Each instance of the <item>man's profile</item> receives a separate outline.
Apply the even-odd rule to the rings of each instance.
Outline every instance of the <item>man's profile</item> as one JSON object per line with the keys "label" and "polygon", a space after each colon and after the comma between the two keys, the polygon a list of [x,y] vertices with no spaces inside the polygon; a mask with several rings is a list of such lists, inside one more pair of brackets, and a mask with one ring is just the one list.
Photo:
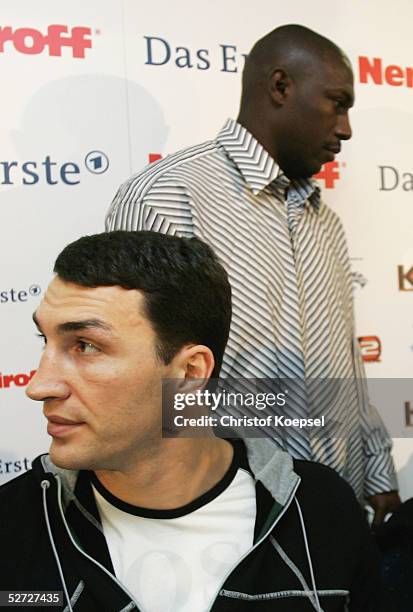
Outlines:
{"label": "man's profile", "polygon": [[271,611],[349,610],[353,612],[389,612],[381,597],[376,558],[369,531],[350,486],[329,468],[307,461],[295,461],[268,439],[231,441],[215,438],[161,438],[161,382],[164,377],[196,382],[218,375],[231,318],[230,288],[226,273],[211,249],[197,238],[180,238],[149,232],[117,232],[84,237],[66,247],[55,261],[55,276],[33,318],[45,343],[39,367],[26,393],[42,404],[52,442],[49,453],[34,460],[32,470],[0,487],[0,590],[64,591],[62,610],[80,612],[108,612],[138,610],[144,612]]}

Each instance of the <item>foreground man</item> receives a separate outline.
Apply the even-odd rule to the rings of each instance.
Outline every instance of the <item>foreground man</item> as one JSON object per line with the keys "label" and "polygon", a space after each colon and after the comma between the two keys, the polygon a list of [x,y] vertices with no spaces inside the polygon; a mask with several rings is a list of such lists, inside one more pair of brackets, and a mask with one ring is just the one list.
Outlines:
{"label": "foreground man", "polygon": [[[343,229],[338,217],[320,200],[320,188],[309,178],[339,153],[342,141],[352,137],[348,113],[354,101],[353,76],[349,60],[334,43],[302,26],[291,25],[278,28],[257,42],[246,59],[240,113],[237,121],[229,120],[215,140],[184,150],[149,167],[122,185],[113,202],[106,220],[106,229],[149,230],[202,238],[214,248],[228,272],[233,290],[233,319],[222,371],[225,376],[293,379],[288,416],[302,418],[326,415],[339,424],[334,441],[321,440],[303,431],[286,437],[283,447],[295,457],[320,461],[337,470],[352,486],[360,502],[368,500],[375,509],[375,526],[400,504],[391,454],[391,440],[376,410],[370,406],[364,387],[350,382],[365,376],[354,332],[351,272]],[[316,382],[320,380],[349,380],[349,386],[332,401],[328,383],[321,395]]]}
{"label": "foreground man", "polygon": [[64,611],[87,612],[154,612],[259,611],[390,612],[380,595],[376,555],[368,528],[351,488],[330,469],[308,461],[294,461],[267,439],[233,443],[217,438],[161,438],[161,380],[168,377],[195,384],[219,373],[231,316],[230,286],[225,272],[208,246],[199,241],[146,232],[117,232],[82,238],[65,248],[55,263],[56,274],[33,318],[45,343],[39,368],[26,393],[42,403],[52,441],[49,454],[35,459],[32,470],[0,488],[0,590],[64,590]]}

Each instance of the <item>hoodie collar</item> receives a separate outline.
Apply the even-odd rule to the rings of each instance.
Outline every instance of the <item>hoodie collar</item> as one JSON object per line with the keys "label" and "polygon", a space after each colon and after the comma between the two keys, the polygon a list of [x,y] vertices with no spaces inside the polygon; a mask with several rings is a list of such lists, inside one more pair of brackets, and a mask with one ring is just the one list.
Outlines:
{"label": "hoodie collar", "polygon": [[320,188],[313,179],[298,179],[291,181],[287,178],[273,158],[245,127],[229,118],[217,136],[217,140],[223,147],[230,158],[234,163],[245,181],[253,193],[257,195],[272,183],[279,187],[283,187],[288,190],[287,200],[294,204],[303,206],[308,199],[317,211],[320,205]]}
{"label": "hoodie collar", "polygon": [[266,438],[251,439],[244,440],[247,452],[248,462],[256,480],[260,481],[271,494],[274,499],[283,506],[287,503],[293,491],[300,481],[300,477],[294,472],[293,461],[292,457],[284,451],[280,450],[278,446],[273,440]]}
{"label": "hoodie collar", "polygon": [[[255,479],[261,482],[277,502],[284,506],[287,502],[300,480],[299,476],[294,472],[292,456],[281,450],[274,441],[266,438],[246,439],[244,441],[246,447],[248,462]],[[45,473],[60,477],[63,491],[63,502],[65,509],[72,500],[76,500],[75,489],[79,472],[56,467],[52,462],[49,455],[42,455],[33,462],[33,469],[40,482],[44,477]]]}

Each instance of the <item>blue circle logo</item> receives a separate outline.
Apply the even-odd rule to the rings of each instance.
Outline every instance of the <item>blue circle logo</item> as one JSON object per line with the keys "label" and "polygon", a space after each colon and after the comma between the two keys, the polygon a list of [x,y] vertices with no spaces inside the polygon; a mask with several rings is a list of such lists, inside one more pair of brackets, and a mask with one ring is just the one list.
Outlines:
{"label": "blue circle logo", "polygon": [[86,167],[88,171],[94,174],[100,174],[105,172],[109,167],[109,159],[106,154],[101,151],[95,150],[89,152],[86,156],[84,162]]}
{"label": "blue circle logo", "polygon": [[29,292],[31,296],[36,297],[40,295],[41,291],[41,289],[39,285],[35,284],[29,287]]}

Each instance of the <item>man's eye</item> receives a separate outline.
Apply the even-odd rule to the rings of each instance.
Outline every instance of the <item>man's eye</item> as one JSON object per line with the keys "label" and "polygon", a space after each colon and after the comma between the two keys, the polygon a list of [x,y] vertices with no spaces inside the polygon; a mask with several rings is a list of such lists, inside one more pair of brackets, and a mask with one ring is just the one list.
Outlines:
{"label": "man's eye", "polygon": [[91,343],[90,342],[82,341],[78,341],[77,346],[78,350],[83,353],[86,354],[91,354],[100,352],[98,348]]}

